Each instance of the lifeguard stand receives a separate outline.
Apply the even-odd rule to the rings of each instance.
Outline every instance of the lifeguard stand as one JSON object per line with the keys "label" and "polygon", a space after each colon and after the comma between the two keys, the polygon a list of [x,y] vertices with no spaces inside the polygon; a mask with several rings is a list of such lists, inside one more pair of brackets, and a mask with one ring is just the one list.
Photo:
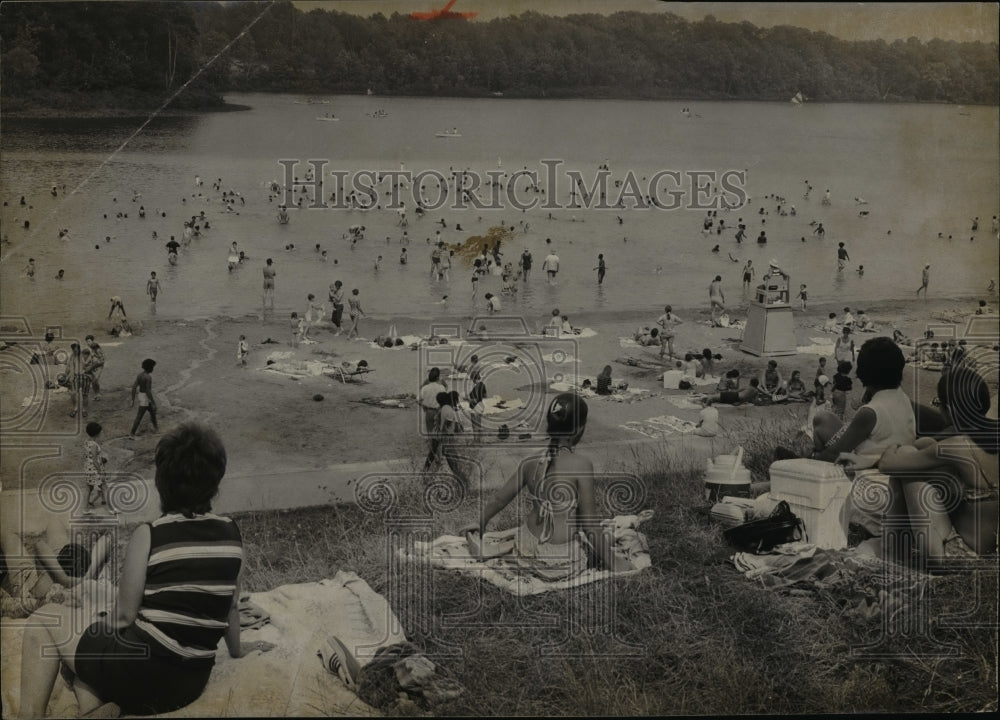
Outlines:
{"label": "lifeguard stand", "polygon": [[740,349],[745,352],[759,356],[780,356],[796,354],[796,346],[792,310],[789,300],[789,276],[773,265],[757,289],[755,301],[750,303]]}

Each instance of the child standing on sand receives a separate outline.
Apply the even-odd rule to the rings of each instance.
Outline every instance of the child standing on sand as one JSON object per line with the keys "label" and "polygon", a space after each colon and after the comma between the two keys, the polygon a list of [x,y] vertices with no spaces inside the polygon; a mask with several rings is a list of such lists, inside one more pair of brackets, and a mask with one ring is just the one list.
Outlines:
{"label": "child standing on sand", "polygon": [[105,466],[107,462],[107,458],[103,453],[96,439],[102,430],[102,426],[96,422],[89,422],[86,427],[86,431],[88,438],[84,443],[84,473],[88,487],[88,491],[86,514],[92,513],[98,500],[100,500],[101,504],[107,506],[106,485],[107,481]]}
{"label": "child standing on sand", "polygon": [[238,344],[237,359],[244,368],[247,366],[248,345],[245,335],[240,335]]}
{"label": "child standing on sand", "polygon": [[820,357],[818,361],[818,365],[815,376],[814,384],[814,388],[817,393],[819,393],[821,385],[820,378],[826,375],[826,371],[827,357]]}
{"label": "child standing on sand", "polygon": [[297,348],[304,332],[305,325],[303,319],[299,318],[297,312],[292,311],[290,318],[290,327],[292,335],[291,343],[292,347]]}
{"label": "child standing on sand", "polygon": [[847,395],[853,388],[853,384],[849,374],[853,367],[852,363],[845,361],[838,362],[837,371],[833,378],[833,389],[831,395],[831,401],[832,411],[842,420],[844,420],[846,411]]}
{"label": "child standing on sand", "polygon": [[807,300],[807,288],[806,284],[801,284],[799,293],[798,298],[801,302],[801,310],[806,310]]}

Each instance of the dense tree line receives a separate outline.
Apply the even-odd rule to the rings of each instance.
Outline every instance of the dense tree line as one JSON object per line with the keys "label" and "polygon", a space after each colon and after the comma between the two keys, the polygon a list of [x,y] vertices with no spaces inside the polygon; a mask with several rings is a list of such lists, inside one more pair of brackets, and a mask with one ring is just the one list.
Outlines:
{"label": "dense tree line", "polygon": [[477,96],[502,93],[509,97],[697,98],[787,100],[798,91],[815,101],[929,101],[992,104],[1000,103],[1000,67],[997,43],[959,43],[952,41],[845,41],[823,33],[787,26],[760,28],[748,23],[721,23],[710,17],[692,23],[673,15],[621,12],[608,16],[591,14],[551,17],[532,12],[486,22],[447,20],[421,22],[404,15],[362,17],[319,9],[304,13],[289,3],[149,3],[71,2],[67,3],[4,3],[0,12],[3,94],[8,99],[51,91],[104,92],[121,89],[163,98],[177,89],[230,42],[245,33],[191,84],[194,95],[230,91],[276,91],[310,93],[359,93]]}

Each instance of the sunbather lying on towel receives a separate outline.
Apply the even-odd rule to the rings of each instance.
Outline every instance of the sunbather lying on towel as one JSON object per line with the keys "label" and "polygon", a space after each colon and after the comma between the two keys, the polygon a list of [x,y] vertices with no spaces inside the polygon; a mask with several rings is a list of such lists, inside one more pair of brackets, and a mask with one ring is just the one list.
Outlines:
{"label": "sunbather lying on towel", "polygon": [[659,328],[652,328],[644,327],[639,329],[632,335],[636,343],[642,346],[659,346],[661,342],[659,335]]}
{"label": "sunbather lying on towel", "polygon": [[548,448],[543,456],[525,462],[488,503],[479,522],[464,527],[460,532],[470,535],[471,545],[475,546],[491,520],[523,491],[529,500],[531,509],[515,536],[512,557],[518,564],[530,567],[533,572],[550,580],[571,578],[588,567],[588,555],[584,542],[596,549],[595,554],[604,568],[616,570],[610,537],[603,532],[596,519],[592,460],[574,451],[585,430],[588,407],[583,399],[572,393],[562,393],[553,398],[547,412],[547,429],[550,440]]}

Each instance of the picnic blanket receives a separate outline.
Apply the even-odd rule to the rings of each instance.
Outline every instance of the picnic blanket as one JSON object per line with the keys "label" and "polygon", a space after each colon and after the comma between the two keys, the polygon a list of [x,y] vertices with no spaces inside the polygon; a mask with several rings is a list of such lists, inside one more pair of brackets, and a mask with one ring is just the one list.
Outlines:
{"label": "picnic blanket", "polygon": [[[616,557],[627,560],[634,569],[615,572],[590,568],[572,578],[555,581],[545,580],[503,556],[480,561],[473,557],[465,539],[454,535],[443,535],[430,542],[414,542],[411,549],[397,548],[398,557],[415,563],[427,562],[433,566],[451,570],[482,579],[517,596],[531,595],[585,585],[596,581],[634,575],[652,567],[645,536],[636,530],[640,524],[653,516],[653,510],[647,510],[637,515],[621,515],[601,523],[614,533]],[[485,533],[482,540],[484,544],[500,544],[511,543],[516,533],[515,529]]]}
{"label": "picnic blanket", "polygon": [[[253,630],[242,630],[243,640],[265,640],[277,646],[268,653],[255,652],[241,659],[230,659],[224,642],[220,642],[212,675],[204,694],[190,706],[158,717],[278,717],[289,716],[376,715],[373,709],[364,703],[335,676],[326,671],[316,653],[325,645],[327,635],[336,635],[355,656],[362,667],[370,662],[379,648],[407,641],[387,600],[351,571],[339,571],[331,580],[282,586],[265,593],[252,594],[252,603],[269,615],[269,622]],[[2,696],[5,716],[17,716],[20,702],[20,666],[22,633],[27,620],[4,620],[0,636],[2,644]],[[59,678],[48,709],[51,717],[72,717],[78,715],[75,697],[64,681]]]}
{"label": "picnic blanket", "polygon": [[685,434],[695,430],[696,423],[668,415],[657,416],[643,421],[630,421],[619,426],[652,438],[662,439],[677,433]]}
{"label": "picnic blanket", "polygon": [[767,553],[758,555],[741,551],[731,557],[731,563],[747,578],[769,588],[792,594],[816,594],[831,600],[844,609],[845,614],[858,616],[868,620],[882,613],[890,615],[911,599],[926,596],[930,576],[850,550],[826,550],[805,542],[794,542],[776,546]]}

